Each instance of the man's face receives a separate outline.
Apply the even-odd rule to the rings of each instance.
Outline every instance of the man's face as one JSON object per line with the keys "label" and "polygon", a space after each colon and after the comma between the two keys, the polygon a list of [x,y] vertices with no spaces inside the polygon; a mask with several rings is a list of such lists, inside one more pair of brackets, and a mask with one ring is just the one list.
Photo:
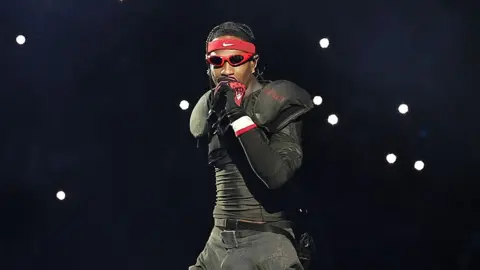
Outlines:
{"label": "man's face", "polygon": [[[257,61],[248,61],[245,63],[238,66],[232,66],[229,62],[225,61],[224,65],[220,67],[210,65],[210,70],[213,81],[217,84],[217,80],[223,76],[233,76],[240,82],[248,86],[250,80],[254,77],[253,74],[257,65]],[[237,50],[217,50],[210,53],[209,55],[216,55],[226,57],[234,55],[243,54],[244,52]],[[224,39],[240,39],[233,36],[222,36],[213,40]]]}

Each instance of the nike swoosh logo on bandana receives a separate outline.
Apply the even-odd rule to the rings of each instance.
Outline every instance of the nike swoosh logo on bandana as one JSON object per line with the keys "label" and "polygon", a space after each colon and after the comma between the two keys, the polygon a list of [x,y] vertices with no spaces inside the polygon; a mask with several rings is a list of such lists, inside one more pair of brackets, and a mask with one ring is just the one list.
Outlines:
{"label": "nike swoosh logo on bandana", "polygon": [[234,44],[223,43],[224,48],[225,47],[231,46]]}

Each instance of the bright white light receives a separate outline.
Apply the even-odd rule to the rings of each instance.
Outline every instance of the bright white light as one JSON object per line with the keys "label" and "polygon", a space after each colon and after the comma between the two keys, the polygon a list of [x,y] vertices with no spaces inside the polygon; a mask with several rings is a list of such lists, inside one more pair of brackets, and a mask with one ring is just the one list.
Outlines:
{"label": "bright white light", "polygon": [[389,153],[386,157],[387,162],[391,164],[395,163],[395,162],[397,158],[395,154],[390,153],[390,155]]}
{"label": "bright white light", "polygon": [[16,41],[19,45],[23,45],[26,41],[26,40],[25,36],[21,35],[18,35],[16,39]]}
{"label": "bright white light", "polygon": [[66,196],[65,192],[61,191],[58,191],[56,195],[57,199],[62,200],[63,200],[67,197]]}
{"label": "bright white light", "polygon": [[323,100],[321,96],[315,96],[313,99],[313,103],[318,106],[319,105],[321,105],[323,101]]}
{"label": "bright white light", "polygon": [[401,104],[400,106],[399,104],[398,111],[402,114],[406,114],[408,111],[409,110],[407,105],[405,104]]}
{"label": "bright white light", "polygon": [[414,165],[414,168],[419,171],[423,170],[425,166],[424,162],[422,161],[416,161]]}
{"label": "bright white light", "polygon": [[323,38],[319,41],[320,47],[326,49],[324,48],[328,48],[329,44],[329,39],[327,38]]}
{"label": "bright white light", "polygon": [[336,125],[338,122],[338,117],[334,114],[333,114],[329,116],[327,121],[332,125]]}
{"label": "bright white light", "polygon": [[179,105],[182,110],[187,110],[189,107],[189,102],[184,100],[183,99],[180,103],[180,105]]}

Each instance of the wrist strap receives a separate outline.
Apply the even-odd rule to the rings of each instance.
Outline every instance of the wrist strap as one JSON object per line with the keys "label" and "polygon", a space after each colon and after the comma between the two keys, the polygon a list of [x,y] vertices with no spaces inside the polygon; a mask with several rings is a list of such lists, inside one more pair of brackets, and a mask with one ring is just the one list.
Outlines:
{"label": "wrist strap", "polygon": [[246,132],[252,129],[257,127],[257,126],[249,116],[243,116],[238,119],[232,122],[231,125],[237,137]]}

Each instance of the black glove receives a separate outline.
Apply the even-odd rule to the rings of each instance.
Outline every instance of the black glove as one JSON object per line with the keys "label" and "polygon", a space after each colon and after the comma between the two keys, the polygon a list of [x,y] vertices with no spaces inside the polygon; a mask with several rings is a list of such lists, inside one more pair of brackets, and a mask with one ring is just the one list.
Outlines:
{"label": "black glove", "polygon": [[225,82],[223,83],[219,83],[215,88],[211,90],[210,107],[207,119],[210,127],[212,127],[212,130],[216,130],[220,123],[228,120],[226,116],[225,110],[226,106],[226,94],[225,94],[228,89]]}
{"label": "black glove", "polygon": [[211,123],[212,131],[221,135],[224,135],[229,128],[230,124],[242,117],[247,115],[241,106],[246,90],[246,86],[236,80],[236,78],[232,76],[225,77],[220,77],[216,88],[212,90],[212,97],[211,110],[209,114],[209,122]]}
{"label": "black glove", "polygon": [[246,92],[246,86],[242,83],[238,82],[235,77],[231,76],[219,78],[217,86],[214,93],[214,100],[216,100],[217,104],[215,104],[216,111],[220,110],[223,111],[222,116],[225,114],[231,122],[232,122],[245,115],[246,114],[241,106],[244,97]]}
{"label": "black glove", "polygon": [[214,113],[219,117],[225,113],[226,101],[226,96],[225,94],[228,89],[225,88],[227,88],[226,83],[219,83],[212,91],[211,95],[212,95],[211,99],[210,106],[211,113]]}

